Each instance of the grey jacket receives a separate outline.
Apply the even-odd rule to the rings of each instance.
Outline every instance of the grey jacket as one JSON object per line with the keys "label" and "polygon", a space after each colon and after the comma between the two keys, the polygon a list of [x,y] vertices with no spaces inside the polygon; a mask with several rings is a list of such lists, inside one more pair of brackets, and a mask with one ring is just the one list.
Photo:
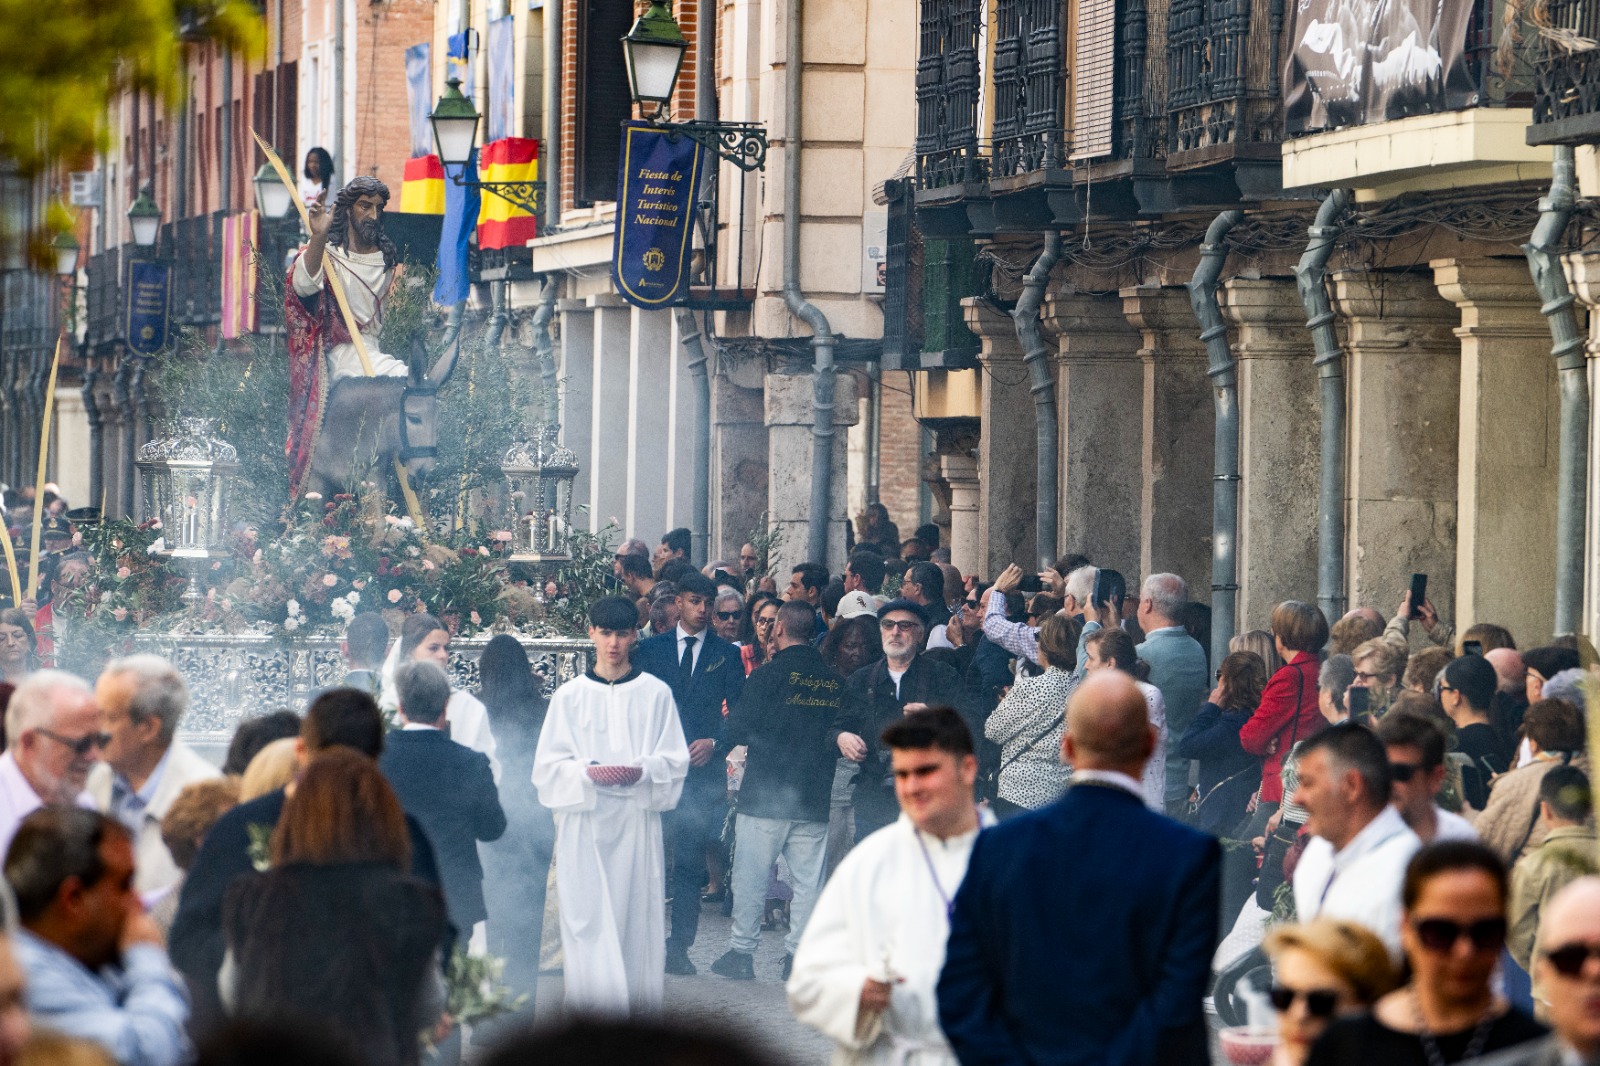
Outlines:
{"label": "grey jacket", "polygon": [[[1148,682],[1161,691],[1166,711],[1167,727],[1171,738],[1181,737],[1198,714],[1209,690],[1207,656],[1200,644],[1179,626],[1153,630],[1137,648],[1138,657],[1148,664],[1150,671]],[[1189,761],[1178,755],[1175,741],[1168,750],[1166,774],[1166,797],[1169,802],[1187,797],[1189,790]]]}
{"label": "grey jacket", "polygon": [[[1477,1066],[1568,1066],[1581,1061],[1575,1054],[1564,1049],[1557,1035],[1552,1034],[1546,1037],[1503,1050],[1477,1060]],[[1589,1059],[1588,1066],[1600,1066],[1600,1057]]]}

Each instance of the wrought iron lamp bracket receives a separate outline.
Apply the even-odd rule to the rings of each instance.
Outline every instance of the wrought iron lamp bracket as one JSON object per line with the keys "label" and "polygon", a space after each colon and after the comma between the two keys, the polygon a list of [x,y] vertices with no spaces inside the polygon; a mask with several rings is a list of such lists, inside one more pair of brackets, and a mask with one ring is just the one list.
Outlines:
{"label": "wrought iron lamp bracket", "polygon": [[544,208],[545,181],[515,181],[511,182],[483,181],[466,173],[468,167],[464,166],[443,168],[456,186],[476,188],[495,195],[536,216],[542,216]]}
{"label": "wrought iron lamp bracket", "polygon": [[757,123],[707,121],[697,120],[680,123],[666,122],[658,119],[654,122],[659,128],[686,137],[747,173],[764,169],[768,146],[765,127]]}

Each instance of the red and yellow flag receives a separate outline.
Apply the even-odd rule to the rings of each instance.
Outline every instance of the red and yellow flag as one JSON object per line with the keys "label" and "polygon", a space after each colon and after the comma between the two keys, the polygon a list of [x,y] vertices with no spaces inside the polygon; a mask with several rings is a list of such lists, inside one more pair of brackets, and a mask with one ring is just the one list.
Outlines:
{"label": "red and yellow flag", "polygon": [[[478,218],[478,244],[480,249],[499,249],[523,246],[537,235],[537,217],[502,197],[485,190]],[[485,144],[480,153],[480,175],[483,182],[534,181],[538,179],[539,140],[526,138],[505,138]]]}
{"label": "red and yellow flag", "polygon": [[442,215],[445,210],[445,175],[440,159],[436,154],[408,159],[404,166],[399,211],[407,213]]}

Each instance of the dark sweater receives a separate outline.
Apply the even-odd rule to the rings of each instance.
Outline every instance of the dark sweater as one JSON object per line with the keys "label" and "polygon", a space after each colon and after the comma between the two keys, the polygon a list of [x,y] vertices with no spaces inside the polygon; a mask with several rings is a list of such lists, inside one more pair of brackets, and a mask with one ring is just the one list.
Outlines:
{"label": "dark sweater", "polygon": [[811,644],[798,644],[780,650],[747,678],[741,698],[730,713],[727,728],[730,745],[748,745],[747,763],[738,801],[738,812],[753,817],[820,822],[829,820],[830,795],[838,754],[833,727],[843,699],[844,683]]}

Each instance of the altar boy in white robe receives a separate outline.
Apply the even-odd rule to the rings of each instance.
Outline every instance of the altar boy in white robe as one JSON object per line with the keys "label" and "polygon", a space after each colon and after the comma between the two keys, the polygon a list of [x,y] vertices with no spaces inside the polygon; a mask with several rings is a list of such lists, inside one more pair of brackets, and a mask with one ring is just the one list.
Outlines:
{"label": "altar boy in white robe", "polygon": [[664,991],[665,897],[661,813],[676,806],[689,766],[689,753],[670,689],[664,682],[631,666],[630,655],[637,636],[637,608],[618,596],[595,602],[589,613],[589,636],[596,648],[592,670],[562,685],[552,697],[535,754],[532,776],[541,803],[553,811],[557,832],[555,862],[564,963],[565,1006],[569,1011],[618,1015],[659,1012]]}
{"label": "altar boy in white robe", "polygon": [[[974,796],[977,766],[971,734],[960,715],[947,708],[913,711],[884,730],[881,742],[891,750],[895,790],[901,813],[896,822],[871,834],[848,853],[824,888],[797,949],[787,990],[794,1017],[832,1038],[838,1044],[832,1063],[937,1066],[958,1062],[939,1029],[936,986],[945,955],[950,906],[961,883],[981,820]],[[981,824],[993,822],[985,811]]]}

